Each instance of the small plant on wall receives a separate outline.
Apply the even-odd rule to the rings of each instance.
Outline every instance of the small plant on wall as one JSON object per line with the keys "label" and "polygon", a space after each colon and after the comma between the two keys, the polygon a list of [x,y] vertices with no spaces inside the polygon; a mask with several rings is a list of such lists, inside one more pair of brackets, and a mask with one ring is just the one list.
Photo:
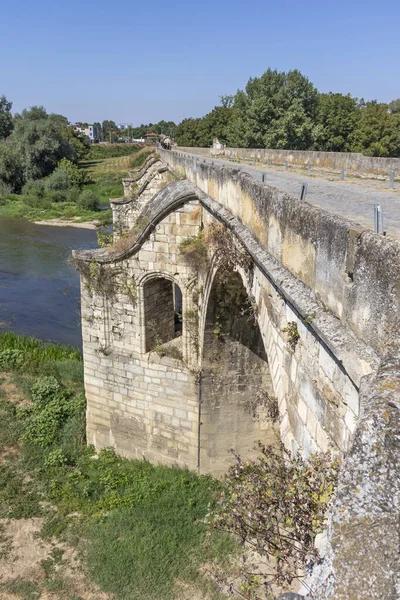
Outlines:
{"label": "small plant on wall", "polygon": [[298,342],[300,338],[298,331],[297,323],[294,321],[290,321],[284,329],[282,329],[282,332],[287,333],[287,336],[288,344],[292,352],[294,352],[296,348]]}

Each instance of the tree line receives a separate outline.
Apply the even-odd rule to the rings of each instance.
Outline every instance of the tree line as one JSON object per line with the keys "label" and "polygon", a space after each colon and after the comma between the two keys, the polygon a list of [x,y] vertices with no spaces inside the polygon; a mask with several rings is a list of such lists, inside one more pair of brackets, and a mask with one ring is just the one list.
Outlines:
{"label": "tree line", "polygon": [[12,104],[3,95],[0,99],[0,189],[2,193],[14,192],[18,193],[27,182],[44,178],[52,173],[63,158],[75,163],[87,154],[90,145],[88,139],[83,135],[75,132],[64,115],[50,114],[41,106],[35,106],[29,109],[25,109],[19,114],[11,115]]}
{"label": "tree line", "polygon": [[249,79],[245,88],[230,96],[221,96],[219,105],[203,117],[184,119],[175,130],[175,141],[182,146],[209,147],[215,137],[232,147],[327,151],[332,152],[357,152],[372,156],[400,157],[400,98],[388,103],[380,103],[375,100],[369,101],[338,93],[320,93],[309,79],[296,70],[285,72],[269,69],[262,76]]}

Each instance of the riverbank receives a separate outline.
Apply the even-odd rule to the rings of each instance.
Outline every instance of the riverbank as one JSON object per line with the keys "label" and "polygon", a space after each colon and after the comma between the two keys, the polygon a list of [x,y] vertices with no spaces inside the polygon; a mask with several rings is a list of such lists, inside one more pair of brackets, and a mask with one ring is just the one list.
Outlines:
{"label": "riverbank", "polygon": [[[61,227],[71,227],[85,229],[95,230],[103,224],[99,220],[80,222],[72,219],[68,220],[51,219],[49,220],[34,221],[34,224],[39,225],[43,225]],[[75,218],[78,219],[79,217]]]}
{"label": "riverbank", "polygon": [[212,564],[228,565],[234,549],[231,539],[224,535],[208,535],[204,521],[218,483],[209,477],[199,476],[186,470],[151,465],[147,462],[121,459],[110,448],[95,455],[94,449],[85,445],[85,401],[83,387],[83,364],[79,352],[66,346],[46,345],[34,339],[0,333],[0,557],[0,597],[69,600],[74,597],[83,600],[124,600],[132,598],[169,600],[195,598],[204,600],[224,597],[216,589],[214,579],[207,574]]}

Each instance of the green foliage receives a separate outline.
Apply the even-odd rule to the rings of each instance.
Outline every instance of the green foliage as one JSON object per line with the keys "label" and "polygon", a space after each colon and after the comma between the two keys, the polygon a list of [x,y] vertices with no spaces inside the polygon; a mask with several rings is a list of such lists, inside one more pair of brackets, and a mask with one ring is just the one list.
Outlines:
{"label": "green foliage", "polygon": [[32,337],[19,336],[12,332],[2,332],[0,335],[0,357],[2,357],[4,370],[20,370],[26,372],[35,373],[42,372],[43,365],[53,364],[59,361],[76,361],[82,364],[82,359],[81,354],[78,350],[65,345],[57,344],[47,344]]}
{"label": "green foliage", "polygon": [[11,111],[12,107],[12,103],[8,101],[6,97],[3,94],[0,98],[0,140],[6,138],[11,134],[13,127],[13,119]]}
{"label": "green foliage", "polygon": [[[219,486],[218,482],[182,469],[151,465],[147,462],[122,459],[111,449],[105,449],[95,456],[93,448],[85,446],[85,403],[81,392],[83,372],[74,370],[76,351],[58,346],[49,346],[10,334],[2,334],[0,338],[0,349],[23,350],[26,364],[30,364],[29,355],[35,354],[36,374],[27,374],[25,370],[14,380],[22,395],[29,389],[25,401],[17,408],[10,402],[0,403],[0,444],[18,443],[22,436],[22,456],[6,464],[0,463],[0,517],[23,518],[43,515],[45,519],[42,536],[73,536],[80,545],[89,574],[102,588],[118,600],[137,597],[147,600],[176,598],[176,581],[189,583],[200,580],[199,569],[203,563],[223,560],[235,548],[229,536],[209,536],[204,521],[213,493]],[[46,588],[55,590],[62,589],[62,583],[53,576],[62,557],[59,551],[41,563],[46,575]],[[79,390],[74,389],[77,380]]]}
{"label": "green foliage", "polygon": [[195,119],[191,118],[183,120],[178,126],[175,131],[175,139],[179,146],[188,146],[209,147],[216,136],[221,141],[226,140],[228,126],[234,116],[234,112],[232,107],[228,105],[216,106],[212,111],[201,118]]}
{"label": "green foliage", "polygon": [[83,169],[78,166],[71,161],[65,158],[63,158],[58,164],[56,171],[61,170],[65,171],[68,175],[71,181],[72,186],[77,186],[75,187],[81,188],[87,183],[89,183],[90,179],[87,172]]}
{"label": "green foliage", "polygon": [[298,342],[300,338],[300,336],[298,330],[297,323],[294,321],[290,321],[285,328],[282,329],[282,332],[287,333],[287,337],[289,346],[294,353],[295,350]]}
{"label": "green foliage", "polygon": [[23,165],[22,158],[18,149],[13,143],[0,142],[0,180],[12,189],[13,192],[19,192],[21,189],[25,180],[24,168]]}
{"label": "green foliage", "polygon": [[207,245],[206,244],[204,235],[204,231],[200,231],[196,237],[191,237],[183,240],[179,245],[179,249],[185,260],[193,270],[198,271],[205,267],[208,263]]}
{"label": "green foliage", "polygon": [[141,149],[136,155],[132,156],[132,157],[129,162],[129,167],[132,169],[137,169],[143,166],[146,160],[150,154],[154,153],[154,148],[152,147],[148,147]]}
{"label": "green foliage", "polygon": [[74,148],[62,134],[67,127],[67,120],[60,115],[48,114],[43,107],[33,107],[29,110],[23,110],[21,114],[14,117],[14,129],[11,140],[17,150],[22,162],[25,180],[42,178],[50,174],[63,157],[71,158],[75,156]]}
{"label": "green foliage", "polygon": [[307,460],[298,455],[293,455],[281,445],[280,451],[270,446],[266,447],[260,444],[260,457],[255,461],[243,461],[238,455],[225,480],[222,491],[217,494],[216,507],[210,514],[208,519],[212,528],[234,534],[245,547],[254,550],[268,561],[268,568],[251,569],[244,560],[241,591],[246,590],[245,598],[260,599],[260,589],[264,590],[268,599],[273,598],[272,585],[288,586],[298,576],[308,562],[313,561],[319,556],[314,546],[315,535],[324,530],[326,510],[337,481],[340,460],[333,460],[330,454],[311,455]]}
{"label": "green foliage", "polygon": [[314,129],[314,149],[319,150],[337,152],[349,152],[352,148],[353,137],[359,118],[359,112],[356,99],[348,95],[336,94],[331,93],[327,94],[320,94],[318,100],[318,105],[316,117],[316,125]]}
{"label": "green foliage", "polygon": [[235,115],[228,128],[227,138],[230,145],[248,147],[287,148],[300,150],[309,148],[312,143],[312,133],[318,98],[318,92],[309,80],[296,70],[285,73],[268,69],[261,77],[248,80],[245,91],[238,90],[233,101],[233,108]]}
{"label": "green foliage", "polygon": [[360,103],[360,113],[358,126],[354,134],[354,139],[352,150],[367,155],[389,157],[391,156],[396,157],[400,156],[400,112],[390,112],[388,104],[374,102]]}
{"label": "green foliage", "polygon": [[238,90],[234,96],[221,97],[221,105],[203,117],[183,120],[176,129],[176,140],[180,146],[210,147],[214,136],[234,147],[268,148],[341,152],[360,152],[366,155],[381,156],[400,156],[400,100],[396,99],[389,104],[359,101],[351,96],[337,93],[320,94],[310,81],[297,70],[286,72],[269,69],[260,77],[250,78],[244,90]]}
{"label": "green foliage", "polygon": [[88,189],[84,189],[79,196],[77,202],[78,206],[85,210],[96,211],[99,207],[99,199],[97,194],[94,190]]}
{"label": "green foliage", "polygon": [[89,151],[87,155],[87,160],[97,160],[101,159],[118,157],[123,156],[128,156],[139,151],[139,147],[135,145],[120,144],[122,145],[113,144],[111,145],[96,144],[92,144]]}
{"label": "green foliage", "polygon": [[58,167],[46,178],[45,182],[45,186],[48,191],[63,191],[67,190],[72,187],[73,183],[71,177],[65,169]]}

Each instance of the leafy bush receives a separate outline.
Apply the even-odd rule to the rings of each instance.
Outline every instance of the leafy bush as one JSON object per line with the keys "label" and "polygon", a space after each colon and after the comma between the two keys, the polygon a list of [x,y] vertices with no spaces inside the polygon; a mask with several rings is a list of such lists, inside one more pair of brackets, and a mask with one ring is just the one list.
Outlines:
{"label": "leafy bush", "polygon": [[23,363],[23,353],[18,349],[14,349],[6,348],[1,350],[0,351],[0,370],[6,371],[14,369]]}
{"label": "leafy bush", "polygon": [[43,198],[45,195],[45,186],[43,178],[42,180],[30,180],[23,186],[22,193],[26,196],[31,196],[37,198]]}
{"label": "leafy bush", "polygon": [[65,191],[69,189],[73,186],[73,181],[69,173],[63,168],[57,167],[45,180],[46,189],[49,191]]}
{"label": "leafy bush", "polygon": [[25,417],[23,440],[31,444],[44,448],[51,446],[59,439],[63,426],[69,418],[73,417],[81,407],[79,401],[52,376],[39,378],[34,384],[31,389],[32,406],[28,407],[23,407],[22,412]]}
{"label": "leafy bush", "polygon": [[49,192],[48,197],[51,202],[56,203],[60,203],[67,202],[68,198],[68,191],[66,190],[56,190]]}
{"label": "leafy bush", "polygon": [[324,529],[326,509],[336,484],[339,467],[339,459],[333,460],[330,454],[315,454],[306,459],[298,455],[293,455],[281,444],[280,448],[266,447],[260,444],[261,453],[257,461],[242,460],[238,455],[234,464],[229,470],[222,491],[218,493],[216,507],[209,517],[209,522],[213,528],[234,534],[243,545],[268,558],[268,569],[263,572],[262,564],[258,574],[244,562],[244,576],[243,587],[246,591],[246,598],[260,598],[259,588],[263,586],[268,598],[273,598],[272,585],[288,585],[296,578],[307,563],[316,559],[319,555],[314,546],[315,536]]}
{"label": "leafy bush", "polygon": [[7,196],[12,193],[12,186],[6,183],[0,179],[0,198],[6,196]]}
{"label": "leafy bush", "polygon": [[79,167],[71,161],[65,158],[63,158],[58,164],[58,169],[63,170],[67,173],[71,181],[73,186],[80,188],[85,184],[89,182],[90,178],[85,170]]}
{"label": "leafy bush", "polygon": [[99,202],[98,195],[92,190],[86,188],[79,196],[77,203],[80,207],[86,210],[90,210],[94,211],[99,209]]}

